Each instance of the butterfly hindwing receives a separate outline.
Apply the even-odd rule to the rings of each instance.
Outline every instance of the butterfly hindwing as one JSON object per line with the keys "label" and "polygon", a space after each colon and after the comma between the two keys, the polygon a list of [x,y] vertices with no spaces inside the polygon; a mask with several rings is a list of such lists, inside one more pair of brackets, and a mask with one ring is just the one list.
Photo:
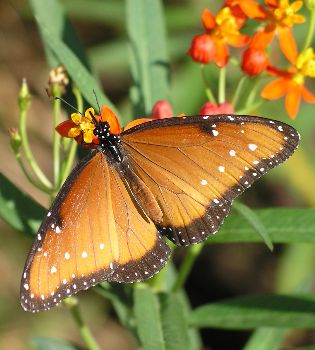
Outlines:
{"label": "butterfly hindwing", "polygon": [[122,133],[122,144],[127,151],[131,162],[135,170],[153,193],[163,213],[163,221],[157,226],[161,232],[178,245],[189,245],[203,240],[210,234],[216,232],[229,212],[232,201],[262,175],[285,160],[294,152],[299,142],[299,136],[295,129],[283,123],[262,118],[248,116],[218,115],[216,116],[204,116],[173,118],[154,121],[136,126]]}
{"label": "butterfly hindwing", "polygon": [[160,270],[165,263],[170,252],[167,245],[160,236],[153,222],[146,217],[140,215],[138,210],[128,193],[119,172],[119,168],[110,164],[102,152],[91,152],[73,171],[62,188],[42,224],[39,230],[25,266],[21,286],[21,298],[23,309],[34,312],[48,309],[58,303],[64,298],[103,281],[131,282],[147,279]]}

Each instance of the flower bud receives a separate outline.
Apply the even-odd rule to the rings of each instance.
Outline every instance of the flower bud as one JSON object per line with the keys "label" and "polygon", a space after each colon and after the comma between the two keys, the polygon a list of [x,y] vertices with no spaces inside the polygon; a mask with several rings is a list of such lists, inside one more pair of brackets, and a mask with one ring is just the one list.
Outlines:
{"label": "flower bud", "polygon": [[10,139],[10,143],[12,150],[13,148],[14,153],[18,153],[21,145],[21,137],[19,133],[18,129],[14,128],[9,128]]}
{"label": "flower bud", "polygon": [[155,119],[159,119],[168,118],[173,116],[173,113],[172,108],[169,102],[161,100],[156,102],[152,109],[151,117]]}
{"label": "flower bud", "polygon": [[48,87],[46,90],[49,97],[59,95],[59,92],[57,95],[55,89],[57,88],[60,92],[62,95],[65,91],[65,87],[69,84],[69,79],[65,70],[63,66],[60,65],[49,72],[49,76]]}
{"label": "flower bud", "polygon": [[315,0],[305,0],[305,4],[309,11],[314,11],[315,9]]}
{"label": "flower bud", "polygon": [[191,56],[194,61],[204,64],[208,64],[214,57],[216,52],[215,45],[210,35],[206,34],[202,34],[202,35],[195,36],[192,42],[190,49],[188,50],[188,54]]}
{"label": "flower bud", "polygon": [[265,51],[263,50],[259,50],[251,48],[249,48],[244,51],[243,56],[242,63],[241,67],[243,71],[244,72],[250,76],[254,76],[259,74],[267,68],[269,62],[268,57]]}
{"label": "flower bud", "polygon": [[201,115],[209,115],[228,114],[233,114],[235,113],[234,109],[232,105],[226,102],[225,102],[221,104],[217,104],[210,102],[206,102],[200,110],[199,113]]}
{"label": "flower bud", "polygon": [[18,102],[20,110],[27,110],[28,107],[31,100],[31,95],[30,95],[26,79],[24,78],[23,77],[22,84],[18,97]]}

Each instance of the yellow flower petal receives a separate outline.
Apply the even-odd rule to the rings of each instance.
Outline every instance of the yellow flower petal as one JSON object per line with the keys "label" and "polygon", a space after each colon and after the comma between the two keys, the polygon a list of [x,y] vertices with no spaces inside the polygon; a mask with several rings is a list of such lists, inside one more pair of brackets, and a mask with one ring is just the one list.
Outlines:
{"label": "yellow flower petal", "polygon": [[85,143],[92,143],[93,138],[93,134],[94,135],[92,130],[85,130],[83,133],[83,138]]}
{"label": "yellow flower petal", "polygon": [[93,108],[91,107],[87,109],[86,109],[85,113],[85,117],[90,121],[93,121],[92,114],[94,117],[95,113],[95,112]]}
{"label": "yellow flower petal", "polygon": [[71,115],[71,119],[74,123],[78,125],[79,123],[80,125],[81,119],[82,118],[80,114],[76,113],[72,113]]}
{"label": "yellow flower petal", "polygon": [[68,133],[68,137],[73,138],[77,137],[77,135],[78,137],[81,131],[79,127],[74,127],[70,129]]}

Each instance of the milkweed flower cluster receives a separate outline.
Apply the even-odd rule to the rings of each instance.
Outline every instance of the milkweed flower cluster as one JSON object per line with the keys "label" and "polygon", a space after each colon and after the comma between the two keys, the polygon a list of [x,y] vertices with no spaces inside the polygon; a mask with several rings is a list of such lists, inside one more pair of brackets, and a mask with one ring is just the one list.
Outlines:
{"label": "milkweed flower cluster", "polygon": [[[230,47],[237,48],[238,63],[243,75],[250,77],[262,77],[271,76],[276,78],[263,87],[260,95],[263,99],[272,100],[285,96],[285,108],[290,118],[295,118],[298,112],[299,106],[302,99],[309,103],[315,103],[315,97],[305,86],[306,78],[315,78],[315,57],[313,48],[309,47],[315,27],[310,23],[308,33],[302,48],[298,48],[294,35],[294,27],[306,22],[307,18],[300,14],[304,1],[274,0],[265,0],[263,4],[255,0],[226,0],[218,13],[214,14],[206,8],[203,12],[201,18],[205,32],[194,37],[188,52],[193,60],[204,65],[214,62],[220,70],[225,69],[231,57],[235,55],[230,53]],[[281,51],[287,63],[285,69],[279,67],[272,60],[280,56],[274,54],[275,50]],[[256,23],[256,28],[251,35],[243,34],[243,30],[249,21],[253,27]],[[308,0],[306,5],[312,17],[315,10]],[[225,102],[225,96],[221,94],[218,99],[221,104]],[[216,102],[212,94],[209,101]],[[275,41],[279,45],[274,45]],[[233,57],[233,62],[237,61]]]}

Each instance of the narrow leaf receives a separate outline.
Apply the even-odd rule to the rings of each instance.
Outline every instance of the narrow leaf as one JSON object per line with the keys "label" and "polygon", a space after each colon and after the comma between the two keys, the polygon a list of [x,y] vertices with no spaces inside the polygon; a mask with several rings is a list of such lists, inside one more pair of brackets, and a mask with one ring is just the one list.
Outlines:
{"label": "narrow leaf", "polygon": [[242,350],[278,350],[283,341],[283,339],[288,333],[289,329],[285,328],[278,328],[262,327],[255,331],[246,345]]}
{"label": "narrow leaf", "polygon": [[131,96],[135,109],[136,115],[149,115],[155,102],[168,99],[168,60],[166,48],[166,42],[165,27],[161,0],[127,0],[127,28],[131,53],[131,67],[133,80],[134,84],[131,91]]}
{"label": "narrow leaf", "polygon": [[94,90],[101,104],[105,104],[111,108],[116,114],[118,114],[117,110],[100,88],[97,82],[88,71],[76,56],[67,45],[65,45],[55,33],[50,31],[49,29],[41,19],[37,18],[38,23],[41,29],[43,37],[45,42],[60,61],[63,65],[74,82],[82,94],[89,104],[97,109],[95,97],[93,91]]}
{"label": "narrow leaf", "polygon": [[161,308],[161,314],[163,333],[165,341],[165,346],[167,350],[180,350],[185,349],[189,350],[192,349],[189,336],[189,330],[184,310],[184,306],[182,302],[182,299],[179,294],[169,293],[171,294],[160,294],[159,297]]}
{"label": "narrow leaf", "polygon": [[242,216],[247,220],[250,225],[255,229],[257,233],[261,236],[265,243],[272,252],[273,248],[273,245],[271,239],[267,230],[263,223],[251,208],[239,202],[235,202],[233,206],[234,209]]}
{"label": "narrow leaf", "polygon": [[18,188],[6,177],[0,173],[0,217],[15,229],[26,233],[33,236],[37,231],[42,220],[46,212],[44,208],[24,193]]}
{"label": "narrow leaf", "polygon": [[31,341],[31,345],[33,350],[79,350],[79,348],[67,342],[57,340],[48,338],[40,337],[33,337]]}
{"label": "narrow leaf", "polygon": [[138,335],[142,345],[143,350],[161,350],[166,349],[163,334],[161,318],[160,311],[160,305],[159,300],[156,294],[151,289],[147,288],[134,288],[134,311],[138,328]]}
{"label": "narrow leaf", "polygon": [[315,328],[315,295],[254,295],[227,300],[202,306],[194,310],[191,314],[190,321],[192,326],[204,328],[205,327],[228,329],[253,329],[259,327],[276,327],[299,328]]}
{"label": "narrow leaf", "polygon": [[[269,233],[271,240],[275,243],[315,243],[315,209],[272,208],[269,209],[255,210],[255,213],[260,221],[263,222],[266,229]],[[257,235],[256,231],[241,215],[231,214],[226,220],[219,232],[207,240],[207,243],[222,243],[245,242],[261,242],[261,238]]]}
{"label": "narrow leaf", "polygon": [[[55,0],[29,0],[35,17],[39,19],[40,22],[45,23],[46,27],[52,32],[53,32],[55,36],[64,41],[66,45],[70,48],[77,57],[79,57],[84,66],[88,67],[88,63],[87,58],[78,38],[71,24],[66,16],[64,11],[59,1]],[[44,41],[44,47],[46,52],[46,56],[48,60],[50,67],[55,67],[61,63],[58,58],[45,40]],[[43,35],[41,26],[39,26],[40,31],[42,36]]]}

